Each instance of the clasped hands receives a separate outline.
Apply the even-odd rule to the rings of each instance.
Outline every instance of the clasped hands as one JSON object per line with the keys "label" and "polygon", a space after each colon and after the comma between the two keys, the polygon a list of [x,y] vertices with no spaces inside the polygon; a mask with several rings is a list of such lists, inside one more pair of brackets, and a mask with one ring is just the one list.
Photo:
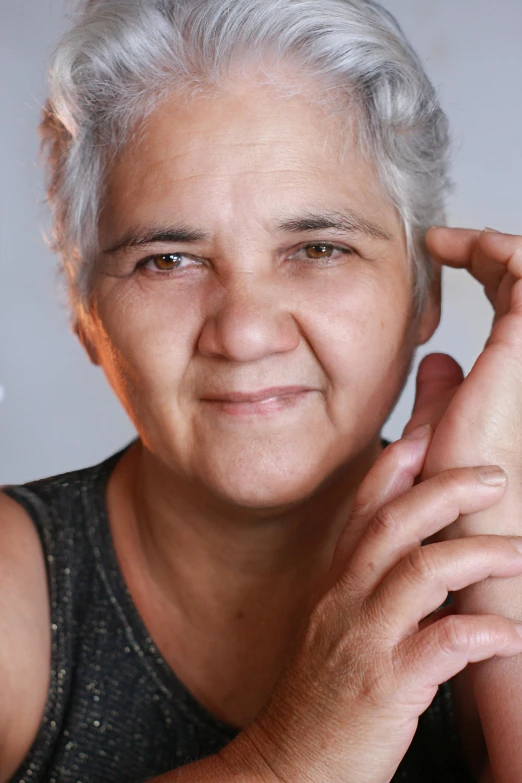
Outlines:
{"label": "clasped hands", "polygon": [[[518,444],[522,413],[522,237],[437,227],[428,231],[427,242],[433,258],[441,264],[466,268],[482,283],[495,311],[493,328],[486,346],[466,379],[456,361],[439,353],[425,358],[419,369],[416,404],[406,432],[429,423],[433,431],[418,438],[403,438],[385,449],[362,481],[324,581],[319,584],[294,651],[264,710],[246,730],[247,754],[254,748],[266,765],[268,780],[390,781],[413,739],[419,718],[432,701],[439,685],[454,677],[470,663],[520,660],[522,643],[515,616],[522,613],[511,601],[510,589],[521,594],[522,474]],[[480,719],[489,734],[487,747],[497,783],[510,783],[521,780],[522,760],[512,754],[521,723],[518,697],[511,712],[507,695],[519,690],[518,662],[509,678],[490,677],[479,683]],[[511,585],[492,598],[459,607],[460,595],[490,580]],[[466,468],[497,464],[509,474],[507,492],[491,484],[491,476]],[[466,738],[479,766],[481,745],[474,727],[466,727]],[[456,608],[439,606],[450,590],[456,593]],[[464,711],[476,708],[469,692],[459,699]],[[441,542],[426,548],[418,544],[433,532]],[[505,501],[512,514],[498,514]]]}

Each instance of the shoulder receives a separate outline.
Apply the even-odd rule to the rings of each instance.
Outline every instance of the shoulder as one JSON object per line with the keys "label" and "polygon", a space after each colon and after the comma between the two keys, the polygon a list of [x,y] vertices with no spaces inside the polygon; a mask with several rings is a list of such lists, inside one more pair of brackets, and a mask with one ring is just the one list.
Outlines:
{"label": "shoulder", "polygon": [[[122,454],[129,449],[129,445],[95,465],[29,482],[22,485],[0,486],[0,678],[0,783],[10,780],[33,745],[41,728],[48,700],[54,686],[51,669],[52,656],[59,655],[55,647],[52,652],[51,602],[73,585],[72,579],[93,566],[84,549],[88,544],[87,528],[95,523],[98,511],[97,500],[103,505],[106,481]],[[72,555],[77,567],[68,568]],[[68,614],[60,620],[67,623],[71,619]],[[68,602],[69,613],[73,602]],[[63,627],[61,636],[68,630]]]}
{"label": "shoulder", "polygon": [[0,640],[0,674],[2,681],[0,692],[0,781],[8,780],[26,755],[38,731],[44,711],[49,683],[51,650],[49,598],[44,554],[38,533],[30,516],[19,504],[0,490]]}

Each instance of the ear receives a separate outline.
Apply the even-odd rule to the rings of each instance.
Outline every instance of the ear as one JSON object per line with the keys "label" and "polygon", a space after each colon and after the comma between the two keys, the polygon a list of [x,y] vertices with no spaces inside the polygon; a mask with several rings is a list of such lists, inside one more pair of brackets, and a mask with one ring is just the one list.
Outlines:
{"label": "ear", "polygon": [[96,348],[92,340],[89,336],[83,324],[77,319],[73,322],[73,330],[86,352],[90,360],[94,365],[99,366],[100,362]]}
{"label": "ear", "polygon": [[432,337],[440,322],[441,316],[441,296],[442,274],[442,266],[433,262],[433,278],[425,305],[421,313],[418,317],[418,321],[416,339],[416,344],[421,345],[425,343]]}

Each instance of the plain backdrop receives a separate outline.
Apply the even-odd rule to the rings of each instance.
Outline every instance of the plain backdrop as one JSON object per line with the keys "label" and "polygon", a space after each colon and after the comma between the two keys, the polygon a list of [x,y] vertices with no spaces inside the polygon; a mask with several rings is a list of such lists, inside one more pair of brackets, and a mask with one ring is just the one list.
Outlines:
{"label": "plain backdrop", "polygon": [[[73,4],[63,0],[0,0],[1,123],[0,128],[1,179],[0,332],[0,484],[19,483],[83,467],[100,461],[134,439],[135,432],[99,368],[91,366],[77,340],[69,331],[67,310],[54,259],[41,236],[46,214],[36,128],[45,94],[45,63],[54,43],[66,26]],[[522,69],[522,0],[385,0],[384,5],[396,15],[421,57],[450,118],[454,142],[453,179],[457,185],[449,203],[449,224],[477,228],[488,226],[513,233],[522,233],[522,104],[520,88]],[[383,431],[390,440],[398,437],[411,412],[416,365],[425,354],[436,350],[450,353],[468,372],[486,340],[491,322],[491,311],[480,287],[466,272],[450,270],[445,274],[443,322],[433,339],[418,352],[412,376],[397,407]]]}

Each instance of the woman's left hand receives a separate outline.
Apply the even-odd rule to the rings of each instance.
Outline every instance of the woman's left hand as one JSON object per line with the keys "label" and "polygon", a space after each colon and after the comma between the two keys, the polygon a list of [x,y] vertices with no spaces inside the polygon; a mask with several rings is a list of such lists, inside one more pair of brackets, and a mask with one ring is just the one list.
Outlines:
{"label": "woman's left hand", "polygon": [[[451,467],[498,463],[507,472],[511,491],[519,491],[522,504],[522,237],[487,230],[481,231],[435,227],[428,232],[426,242],[434,260],[442,265],[466,269],[482,285],[494,309],[492,330],[486,345],[465,380],[460,367],[447,355],[435,354],[425,357],[419,369],[415,407],[407,430],[421,423],[431,423],[436,429],[427,457],[421,480]],[[516,535],[522,534],[522,513],[515,529],[509,531]]]}

